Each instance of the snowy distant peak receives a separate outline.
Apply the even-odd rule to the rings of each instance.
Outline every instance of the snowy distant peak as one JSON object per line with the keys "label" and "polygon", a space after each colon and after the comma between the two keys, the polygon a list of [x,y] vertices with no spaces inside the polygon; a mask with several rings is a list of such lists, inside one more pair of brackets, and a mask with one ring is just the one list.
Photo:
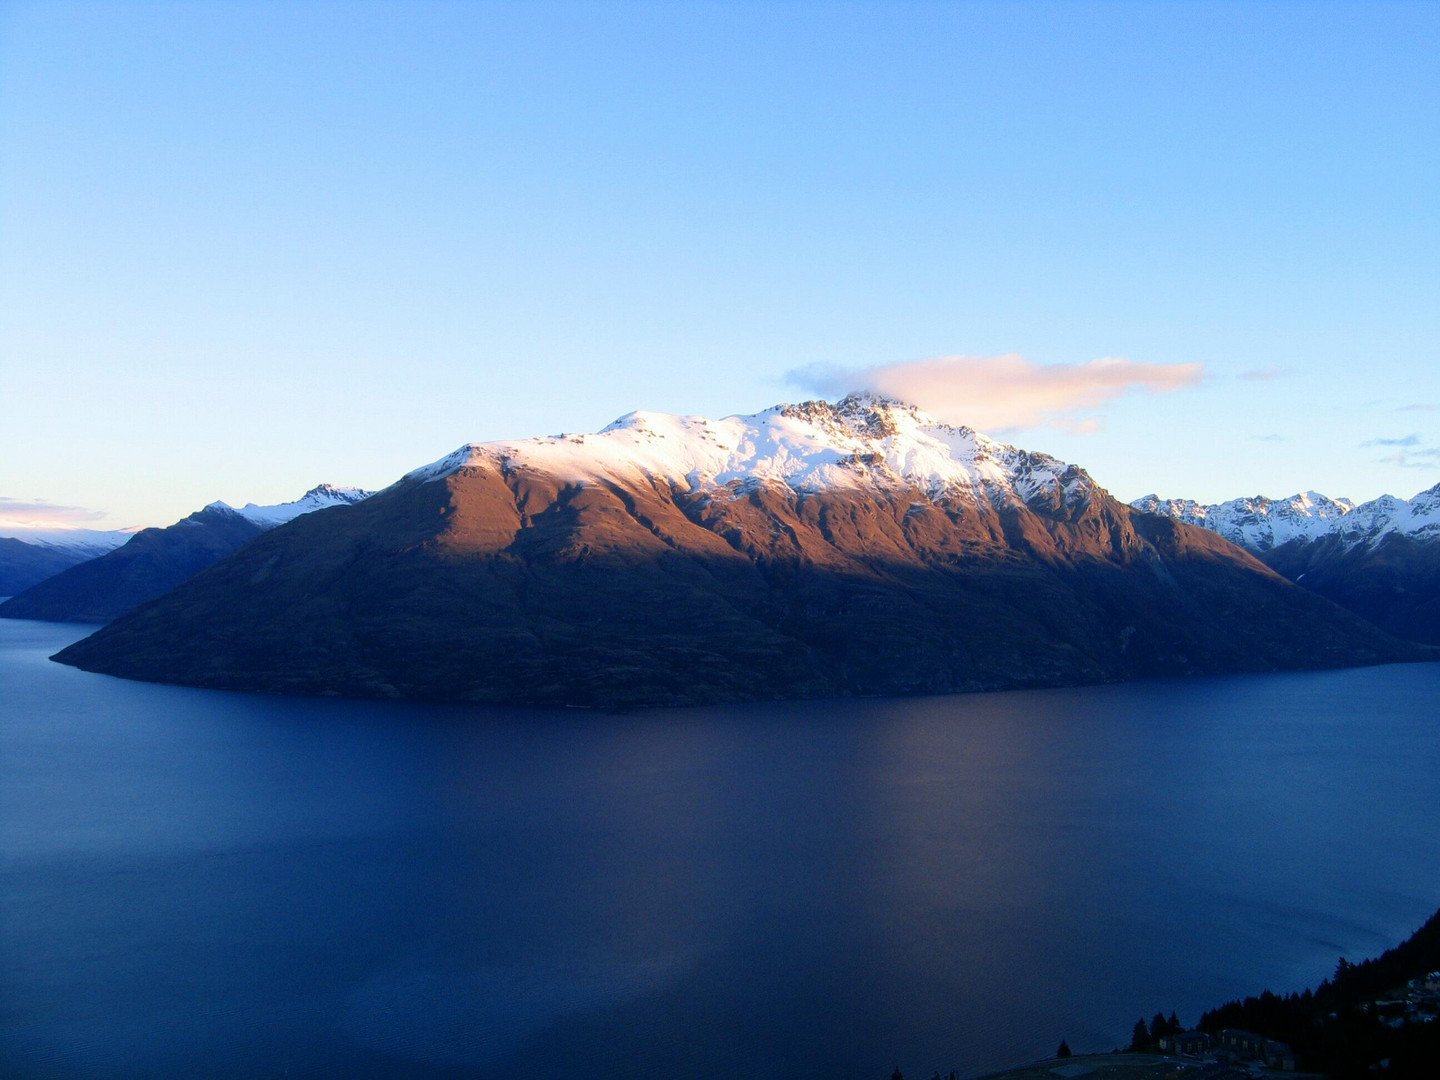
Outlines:
{"label": "snowy distant peak", "polygon": [[1358,506],[1342,523],[1341,534],[1348,545],[1364,541],[1372,542],[1389,533],[1394,532],[1425,540],[1440,540],[1440,484],[1406,501],[1387,495]]}
{"label": "snowy distant peak", "polygon": [[467,466],[489,464],[503,469],[530,468],[573,482],[651,480],[690,492],[722,489],[747,490],[759,484],[782,483],[803,494],[835,488],[918,486],[930,497],[984,497],[993,503],[1014,499],[1069,507],[1087,501],[1095,486],[1084,471],[1044,454],[1030,453],[990,439],[967,428],[943,424],[914,406],[869,393],[850,395],[835,403],[813,401],[775,406],[756,414],[732,416],[719,420],[642,411],[626,414],[595,434],[566,434],[525,440],[471,444],[406,476],[406,480],[424,482],[445,477]]}
{"label": "snowy distant peak", "polygon": [[357,487],[338,486],[326,483],[322,483],[307,491],[300,501],[309,499],[326,500],[331,504],[339,503],[350,504],[359,503],[374,493]]}
{"label": "snowy distant peak", "polygon": [[1440,516],[1440,482],[1434,486],[1414,496],[1409,502],[1412,513],[1427,516]]}
{"label": "snowy distant peak", "polygon": [[374,493],[357,488],[320,484],[306,492],[299,500],[266,506],[249,503],[237,509],[222,501],[213,502],[204,509],[210,511],[222,511],[236,514],[262,527],[272,528],[307,513],[332,506],[353,504],[362,501]]}
{"label": "snowy distant peak", "polygon": [[1193,500],[1185,499],[1175,499],[1165,500],[1153,493],[1132,501],[1129,505],[1138,511],[1169,517],[1187,524],[1211,528],[1212,514],[1219,507],[1202,505]]}
{"label": "snowy distant peak", "polygon": [[0,529],[0,537],[11,538],[30,544],[69,553],[87,559],[98,557],[126,543],[136,530],[108,530],[40,528],[15,526]]}
{"label": "snowy distant peak", "polygon": [[1363,543],[1373,544],[1392,531],[1424,539],[1440,539],[1440,484],[1407,501],[1387,495],[1357,506],[1348,499],[1332,499],[1312,490],[1274,501],[1263,496],[1235,499],[1219,504],[1203,505],[1190,500],[1163,500],[1151,494],[1129,504],[1137,510],[1165,515],[1184,522],[1205,527],[1252,551],[1263,552],[1297,539],[1314,540],[1336,534],[1347,547]]}

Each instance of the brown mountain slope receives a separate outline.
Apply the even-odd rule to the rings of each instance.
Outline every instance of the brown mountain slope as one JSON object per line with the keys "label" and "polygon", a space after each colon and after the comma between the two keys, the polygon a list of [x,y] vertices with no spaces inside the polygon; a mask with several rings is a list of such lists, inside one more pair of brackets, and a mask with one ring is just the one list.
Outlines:
{"label": "brown mountain slope", "polygon": [[930,497],[907,483],[802,494],[781,482],[687,491],[654,477],[574,483],[523,465],[481,459],[439,480],[411,477],[358,505],[311,514],[270,532],[170,593],[66,649],[56,659],[98,672],[201,686],[347,695],[616,706],[853,694],[902,694],[1085,683],[1146,675],[1339,666],[1429,657],[1289,583],[1213,533],[1132,511],[1093,486],[1079,499],[1043,494],[1031,502]]}

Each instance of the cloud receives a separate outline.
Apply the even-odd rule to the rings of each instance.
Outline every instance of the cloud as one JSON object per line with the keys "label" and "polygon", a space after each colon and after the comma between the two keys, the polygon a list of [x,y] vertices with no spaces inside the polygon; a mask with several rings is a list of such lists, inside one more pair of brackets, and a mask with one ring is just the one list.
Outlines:
{"label": "cloud", "polygon": [[941,419],[992,432],[1049,426],[1074,433],[1090,433],[1100,428],[1100,417],[1086,415],[1130,392],[1167,393],[1197,384],[1205,378],[1201,363],[1159,364],[1106,357],[1079,364],[1041,365],[1014,353],[991,357],[949,356],[849,370],[820,363],[788,372],[788,382],[827,397],[837,397],[854,390],[868,389],[915,404]]}
{"label": "cloud", "polygon": [[1419,434],[1413,433],[1402,437],[1370,439],[1360,444],[1361,448],[1382,447],[1394,448],[1393,452],[1377,460],[1381,463],[1394,465],[1403,468],[1440,469],[1440,448],[1430,447],[1422,445],[1425,441]]}
{"label": "cloud", "polygon": [[1246,381],[1269,381],[1294,375],[1293,369],[1268,368],[1253,370],[1240,374],[1239,378]]}
{"label": "cloud", "polygon": [[1284,436],[1277,434],[1269,434],[1267,435],[1257,435],[1251,437],[1253,441],[1272,443],[1277,443],[1286,441]]}
{"label": "cloud", "polygon": [[1379,459],[1380,463],[1391,464],[1404,468],[1414,468],[1431,470],[1440,469],[1440,448],[1430,448],[1416,449],[1402,448],[1393,453]]}
{"label": "cloud", "polygon": [[1364,448],[1390,446],[1401,447],[1413,447],[1419,445],[1422,440],[1418,434],[1411,434],[1400,438],[1378,438],[1365,441],[1359,445]]}
{"label": "cloud", "polygon": [[83,523],[94,522],[106,518],[106,512],[86,508],[53,504],[43,500],[22,500],[0,496],[0,524],[41,528],[59,528],[76,527]]}
{"label": "cloud", "polygon": [[1437,406],[1432,404],[1412,404],[1396,408],[1395,412],[1427,412],[1436,411]]}

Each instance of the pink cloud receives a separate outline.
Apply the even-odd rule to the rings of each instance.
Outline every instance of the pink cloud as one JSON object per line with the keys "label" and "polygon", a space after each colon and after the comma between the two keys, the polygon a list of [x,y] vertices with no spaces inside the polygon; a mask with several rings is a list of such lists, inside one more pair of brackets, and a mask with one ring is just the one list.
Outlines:
{"label": "pink cloud", "polygon": [[1198,384],[1205,377],[1201,363],[1158,364],[1108,357],[1077,364],[1041,365],[1014,353],[992,357],[951,356],[883,365],[854,371],[819,364],[789,372],[788,381],[828,396],[839,396],[856,389],[869,389],[914,404],[943,420],[991,432],[1050,426],[1074,433],[1098,431],[1101,419],[1089,414],[1130,392],[1167,393]]}
{"label": "pink cloud", "polygon": [[79,507],[52,504],[44,500],[21,500],[0,496],[0,525],[37,528],[67,528],[78,527],[80,523],[99,521],[107,516],[105,512]]}

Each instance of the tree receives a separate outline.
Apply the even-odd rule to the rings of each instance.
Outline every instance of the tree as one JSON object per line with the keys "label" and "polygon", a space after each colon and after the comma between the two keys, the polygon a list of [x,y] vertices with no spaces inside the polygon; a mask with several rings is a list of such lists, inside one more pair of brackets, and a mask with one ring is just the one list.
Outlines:
{"label": "tree", "polygon": [[904,1080],[902,1072],[897,1065],[892,1075],[891,1080]]}
{"label": "tree", "polygon": [[1072,1056],[1072,1052],[1066,1040],[1062,1039],[1056,1053],[1056,1058],[1068,1058]]}
{"label": "tree", "polygon": [[1184,1028],[1180,1021],[1176,1012],[1173,1009],[1168,1020],[1169,1034],[1178,1034],[1184,1031]]}
{"label": "tree", "polygon": [[1333,981],[1338,988],[1343,990],[1351,974],[1352,974],[1355,966],[1342,956],[1338,961]]}
{"label": "tree", "polygon": [[1132,1042],[1129,1048],[1130,1051],[1136,1051],[1143,1050],[1149,1043],[1149,1033],[1143,1017],[1136,1021],[1133,1031],[1132,1038]]}

